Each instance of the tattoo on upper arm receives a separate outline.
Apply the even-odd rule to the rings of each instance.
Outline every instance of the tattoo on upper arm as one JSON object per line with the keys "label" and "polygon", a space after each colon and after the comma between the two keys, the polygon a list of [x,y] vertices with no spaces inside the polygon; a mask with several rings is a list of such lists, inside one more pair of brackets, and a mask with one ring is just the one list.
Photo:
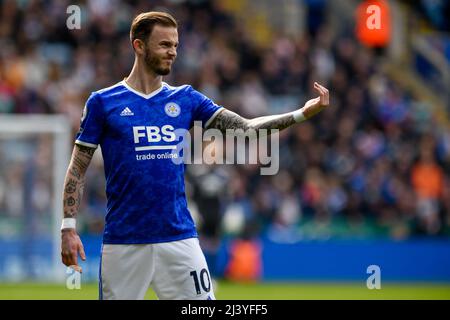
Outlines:
{"label": "tattoo on upper arm", "polygon": [[95,148],[87,147],[80,145],[78,145],[78,150],[82,153],[86,154],[90,156],[94,156],[93,155],[96,149]]}
{"label": "tattoo on upper arm", "polygon": [[79,145],[76,145],[76,150],[73,156],[73,162],[74,166],[73,167],[77,172],[79,175],[82,171],[83,173],[87,168],[92,158],[96,148],[92,148]]}
{"label": "tattoo on upper arm", "polygon": [[[73,158],[73,163],[76,167],[84,172],[87,169],[88,165],[89,162],[85,161],[85,159],[83,159],[77,155],[76,154]],[[88,160],[90,160],[89,158]]]}
{"label": "tattoo on upper arm", "polygon": [[247,130],[248,128],[248,124],[246,120],[237,114],[233,112],[226,110],[224,110],[218,114],[211,124],[210,127],[215,128],[223,132],[227,129],[240,129]]}

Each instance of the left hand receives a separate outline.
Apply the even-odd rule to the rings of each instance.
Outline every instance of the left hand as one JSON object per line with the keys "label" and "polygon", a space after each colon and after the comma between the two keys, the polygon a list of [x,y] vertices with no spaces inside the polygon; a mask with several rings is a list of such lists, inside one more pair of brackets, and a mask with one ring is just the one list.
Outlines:
{"label": "left hand", "polygon": [[318,83],[314,81],[314,89],[319,92],[319,97],[307,101],[302,109],[304,115],[307,119],[310,118],[321,111],[325,108],[329,106],[329,93],[328,89],[327,89]]}

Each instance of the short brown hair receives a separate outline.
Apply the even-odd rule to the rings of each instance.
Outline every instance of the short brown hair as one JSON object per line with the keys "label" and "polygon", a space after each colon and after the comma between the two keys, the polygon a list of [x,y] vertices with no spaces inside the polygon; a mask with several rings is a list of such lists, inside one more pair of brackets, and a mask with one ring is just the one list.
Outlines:
{"label": "short brown hair", "polygon": [[132,23],[130,31],[130,39],[132,44],[135,39],[139,39],[145,42],[151,34],[155,25],[161,25],[167,27],[178,27],[177,23],[173,16],[169,14],[164,12],[151,11],[142,13],[135,17]]}

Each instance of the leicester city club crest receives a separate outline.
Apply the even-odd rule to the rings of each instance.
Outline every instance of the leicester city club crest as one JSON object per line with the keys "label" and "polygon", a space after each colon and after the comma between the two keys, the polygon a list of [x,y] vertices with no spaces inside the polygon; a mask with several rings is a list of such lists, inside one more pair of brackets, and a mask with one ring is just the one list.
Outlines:
{"label": "leicester city club crest", "polygon": [[181,110],[179,105],[173,102],[170,102],[166,104],[164,109],[166,114],[171,117],[177,117],[180,113]]}

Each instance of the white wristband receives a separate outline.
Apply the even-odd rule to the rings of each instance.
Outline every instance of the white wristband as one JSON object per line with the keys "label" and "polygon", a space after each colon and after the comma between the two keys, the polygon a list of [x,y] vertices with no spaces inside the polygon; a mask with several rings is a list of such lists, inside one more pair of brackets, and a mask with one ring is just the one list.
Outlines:
{"label": "white wristband", "polygon": [[305,117],[302,109],[297,109],[299,110],[295,110],[293,113],[294,120],[298,123],[306,120],[306,117]]}
{"label": "white wristband", "polygon": [[74,218],[64,218],[62,221],[61,230],[66,229],[75,229],[76,227],[76,219]]}

